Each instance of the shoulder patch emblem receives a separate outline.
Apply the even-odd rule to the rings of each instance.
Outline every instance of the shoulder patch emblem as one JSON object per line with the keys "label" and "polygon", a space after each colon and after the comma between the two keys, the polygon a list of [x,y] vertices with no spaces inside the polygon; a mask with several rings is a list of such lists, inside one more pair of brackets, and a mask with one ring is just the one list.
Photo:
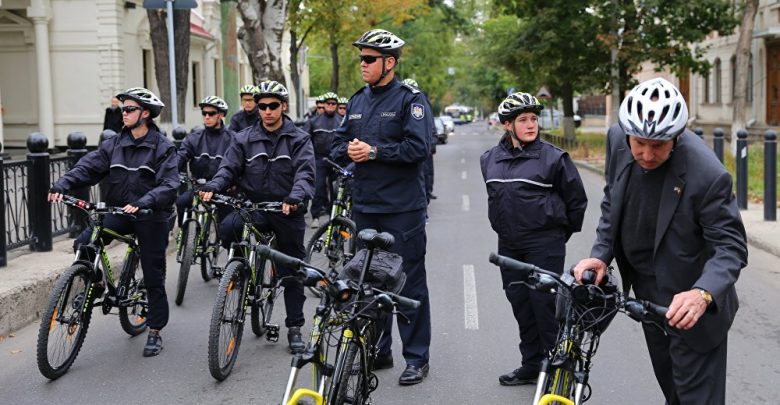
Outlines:
{"label": "shoulder patch emblem", "polygon": [[416,120],[420,120],[425,117],[424,116],[424,107],[420,104],[413,103],[411,106],[411,111],[412,117],[416,119]]}

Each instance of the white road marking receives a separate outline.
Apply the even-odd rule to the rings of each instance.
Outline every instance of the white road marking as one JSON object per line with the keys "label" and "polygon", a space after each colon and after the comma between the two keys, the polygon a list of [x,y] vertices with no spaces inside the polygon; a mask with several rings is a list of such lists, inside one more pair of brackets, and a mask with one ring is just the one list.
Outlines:
{"label": "white road marking", "polygon": [[478,317],[478,311],[476,287],[474,265],[463,265],[464,283],[464,308],[465,330],[478,330],[479,326]]}
{"label": "white road marking", "polygon": [[468,179],[467,178],[467,173],[466,171],[462,171],[461,175],[461,179],[464,180]]}
{"label": "white road marking", "polygon": [[461,159],[460,163],[463,164],[465,164],[465,158],[461,158]]}
{"label": "white road marking", "polygon": [[470,209],[470,203],[469,196],[467,195],[462,195],[462,210],[468,212]]}

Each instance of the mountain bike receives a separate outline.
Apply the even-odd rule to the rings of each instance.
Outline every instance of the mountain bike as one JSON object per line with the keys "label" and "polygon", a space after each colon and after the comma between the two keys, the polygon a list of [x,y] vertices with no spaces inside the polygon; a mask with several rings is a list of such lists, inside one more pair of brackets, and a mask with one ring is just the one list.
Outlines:
{"label": "mountain bike", "polygon": [[[92,309],[97,306],[101,308],[104,315],[108,315],[113,308],[117,307],[121,328],[130,335],[135,336],[145,331],[148,306],[147,293],[143,283],[143,274],[139,266],[139,254],[137,241],[133,235],[122,235],[104,226],[105,215],[120,215],[132,217],[150,214],[151,210],[141,209],[135,215],[123,213],[122,207],[106,207],[103,202],[96,204],[65,195],[62,203],[86,211],[92,232],[89,242],[78,247],[73,264],[59,278],[50,294],[47,305],[42,315],[37,342],[37,365],[42,375],[53,380],[65,374],[74,362],[84,341],[91,319]],[[106,235],[128,245],[117,284],[103,239]]]}
{"label": "mountain bike", "polygon": [[281,284],[287,277],[280,277],[275,266],[263,256],[256,253],[259,246],[275,246],[276,236],[272,231],[262,231],[256,228],[252,222],[251,213],[255,211],[272,212],[282,212],[282,202],[266,202],[254,203],[214,193],[211,202],[227,205],[237,210],[243,222],[242,236],[239,242],[232,243],[228,255],[229,259],[219,284],[211,318],[209,331],[208,354],[209,371],[214,378],[221,381],[228,377],[235,363],[242,338],[246,312],[250,312],[252,332],[259,337],[264,335],[269,342],[277,342],[279,337],[279,325],[270,323],[275,301],[281,292]]}
{"label": "mountain bike", "polygon": [[594,285],[595,273],[591,271],[584,272],[582,284],[578,283],[570,271],[559,274],[491,252],[490,262],[504,268],[525,273],[525,280],[516,282],[538,291],[556,293],[556,316],[560,326],[558,336],[554,347],[542,362],[532,405],[581,405],[590,398],[592,392],[588,381],[594,355],[598,347],[600,338],[618,312],[623,312],[636,321],[652,324],[669,334],[677,334],[666,322],[667,308],[651,302],[627,297],[620,291],[610,267],[602,285]]}
{"label": "mountain bike", "polygon": [[[312,235],[306,246],[306,262],[318,268],[338,269],[342,265],[347,262],[354,256],[356,245],[354,239],[356,232],[356,224],[351,220],[352,198],[351,188],[353,176],[353,172],[343,167],[326,158],[322,160],[332,166],[333,170],[337,173],[335,198],[332,204],[329,220],[318,228]],[[322,297],[322,290],[317,286],[307,287],[311,293],[317,297]]]}
{"label": "mountain bike", "polygon": [[[395,311],[396,307],[419,308],[420,302],[396,294],[404,287],[405,275],[401,269],[402,261],[399,256],[385,251],[394,243],[392,235],[367,229],[359,233],[358,238],[366,244],[367,248],[363,250],[339,273],[331,269],[321,269],[303,261],[282,254],[266,247],[260,247],[261,254],[266,254],[278,265],[296,269],[304,285],[322,284],[323,295],[315,313],[313,329],[305,351],[294,356],[282,403],[286,405],[294,405],[304,398],[313,399],[316,404],[370,404],[370,394],[378,387],[378,379],[372,371],[372,365],[378,353],[377,345],[383,331],[381,319],[387,312],[400,313]],[[313,364],[314,389],[300,388],[294,390],[299,372],[307,364]],[[334,358],[330,358],[331,350],[335,351]]]}
{"label": "mountain bike", "polygon": [[[199,260],[202,279],[207,282],[214,276],[219,276],[222,269],[216,265],[221,251],[220,239],[218,230],[219,224],[219,218],[215,205],[202,201],[197,192],[193,193],[191,208],[185,209],[177,238],[177,249],[176,258],[180,265],[175,301],[176,305],[181,305],[186,290],[189,272],[193,263]],[[183,183],[195,186],[205,184],[205,179],[191,179],[185,176],[180,176]]]}

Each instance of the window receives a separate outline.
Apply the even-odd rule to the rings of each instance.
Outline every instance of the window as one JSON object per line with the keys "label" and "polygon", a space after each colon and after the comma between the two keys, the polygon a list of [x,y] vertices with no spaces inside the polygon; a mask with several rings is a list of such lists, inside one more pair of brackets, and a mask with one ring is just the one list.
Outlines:
{"label": "window", "polygon": [[143,81],[144,88],[149,89],[150,85],[153,81],[152,75],[153,70],[152,61],[152,51],[145,48],[142,52]]}
{"label": "window", "polygon": [[733,102],[735,98],[736,80],[736,55],[732,55],[731,59],[730,60],[730,75],[731,83],[730,87],[731,97],[732,102]]}
{"label": "window", "polygon": [[707,73],[702,76],[703,82],[703,95],[702,102],[703,104],[707,104],[711,102],[710,95],[710,80],[709,73]]}
{"label": "window", "polygon": [[193,107],[199,107],[199,103],[202,98],[202,90],[199,84],[201,76],[200,67],[200,62],[192,62],[192,87],[193,103]]}
{"label": "window", "polygon": [[746,84],[747,88],[746,93],[746,102],[753,102],[753,78],[754,80],[753,71],[753,59],[752,52],[749,56],[749,62],[747,80]]}
{"label": "window", "polygon": [[716,104],[722,104],[722,81],[721,60],[718,58],[716,58],[714,64],[714,87],[715,85],[714,92],[715,100],[714,100]]}

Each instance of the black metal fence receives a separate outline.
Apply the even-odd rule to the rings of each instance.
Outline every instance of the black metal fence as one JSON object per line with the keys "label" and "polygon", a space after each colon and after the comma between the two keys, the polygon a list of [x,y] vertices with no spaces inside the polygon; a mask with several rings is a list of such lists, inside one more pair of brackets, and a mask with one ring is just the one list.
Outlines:
{"label": "black metal fence", "polygon": [[[0,184],[0,228],[4,230],[0,235],[0,266],[7,266],[7,251],[27,245],[33,251],[51,251],[53,236],[67,234],[73,238],[86,226],[85,219],[81,212],[70,210],[61,204],[48,204],[47,195],[52,183],[70,169],[86,152],[86,136],[80,132],[73,132],[68,137],[68,149],[64,154],[50,155],[47,150],[49,141],[40,133],[32,133],[27,141],[28,152],[24,160],[5,161],[0,157],[0,166],[2,177]],[[100,200],[98,190],[94,187],[90,190],[75,190],[73,193],[80,197],[96,201]]]}

